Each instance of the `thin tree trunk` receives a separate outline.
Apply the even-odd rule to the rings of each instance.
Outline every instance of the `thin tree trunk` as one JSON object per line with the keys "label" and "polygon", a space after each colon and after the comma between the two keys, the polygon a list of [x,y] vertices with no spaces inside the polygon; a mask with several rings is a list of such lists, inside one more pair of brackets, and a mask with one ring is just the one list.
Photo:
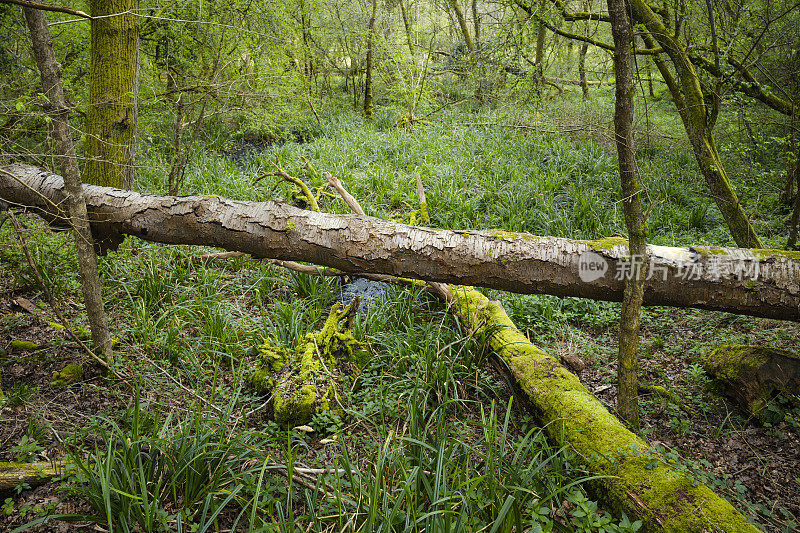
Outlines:
{"label": "thin tree trunk", "polygon": [[615,93],[615,133],[622,193],[622,203],[626,226],[629,234],[630,268],[625,286],[620,319],[618,372],[618,412],[635,430],[639,430],[638,395],[638,361],[637,350],[639,330],[640,312],[643,299],[644,282],[648,264],[647,258],[646,225],[641,203],[641,187],[636,166],[633,135],[634,91],[631,54],[633,38],[625,0],[608,0],[608,8],[615,47],[614,60],[616,88]]}
{"label": "thin tree trunk", "polygon": [[475,45],[469,31],[464,14],[458,3],[458,0],[449,0],[450,5],[452,8],[456,18],[466,45],[470,53],[475,52]]}
{"label": "thin tree trunk", "polygon": [[587,81],[585,64],[586,62],[586,57],[588,50],[588,43],[584,42],[580,45],[579,54],[579,61],[578,65],[579,81],[581,88],[582,88],[583,98],[587,100],[589,93],[589,86]]}
{"label": "thin tree trunk", "polygon": [[669,31],[661,20],[643,0],[630,0],[634,17],[638,23],[643,24],[648,32],[642,35],[649,47],[656,42],[662,47],[669,57],[675,68],[677,79],[668,70],[664,61],[654,56],[657,66],[669,88],[678,112],[681,117],[702,174],[735,242],[742,247],[762,248],[762,244],[731,185],[717,151],[713,134],[709,125],[705,102],[699,78],[689,58],[684,45]]}
{"label": "thin tree trunk", "polygon": [[91,51],[89,93],[89,102],[87,106],[87,132],[84,153],[87,160],[83,177],[87,183],[121,188],[126,183],[132,183],[133,163],[133,147],[136,125],[136,114],[134,98],[136,87],[136,68],[138,41],[138,19],[133,13],[138,7],[138,0],[90,0],[92,18],[91,24]]}
{"label": "thin tree trunk", "polygon": [[48,102],[45,107],[52,120],[53,134],[64,180],[65,197],[71,225],[74,229],[84,297],[94,348],[101,350],[109,362],[111,358],[111,346],[108,328],[108,320],[102,300],[102,290],[86,204],[83,196],[81,179],[68,123],[68,106],[60,83],[61,68],[56,59],[53,50],[50,32],[43,12],[35,9],[24,7],[24,12],[30,33],[37,65],[41,74],[43,91]]}
{"label": "thin tree trunk", "polygon": [[369,22],[365,74],[364,103],[364,114],[370,120],[373,116],[373,85],[372,81],[373,77],[374,52],[375,40],[375,33],[374,29],[377,9],[377,0],[373,0],[371,17]]}
{"label": "thin tree trunk", "polygon": [[[624,259],[628,257],[627,240],[615,237],[590,242],[501,231],[455,231],[420,228],[374,218],[310,212],[277,202],[240,202],[218,197],[164,197],[93,186],[83,187],[95,234],[106,247],[120,242],[125,234],[156,242],[214,246],[267,258],[305,261],[350,272],[368,272],[465,285],[475,285],[520,293],[541,293],[621,302],[625,283],[616,275],[624,270]],[[649,246],[650,267],[645,287],[644,304],[702,308],[788,320],[800,321],[800,252],[753,250],[698,246],[687,248]],[[64,199],[62,178],[23,163],[0,167],[0,199],[18,205],[29,206],[53,223],[59,224],[59,216],[53,207]]]}
{"label": "thin tree trunk", "polygon": [[545,26],[542,22],[539,22],[535,52],[536,76],[537,85],[541,86],[545,83],[544,74],[544,46],[547,30]]}
{"label": "thin tree trunk", "polygon": [[[797,139],[797,114],[796,112],[791,115],[789,130],[789,146],[788,153],[790,161],[787,171],[787,177],[784,189],[781,194],[781,201],[787,204],[791,202],[794,195],[794,189],[795,175],[800,173],[800,144]],[[798,193],[800,196],[800,189]]]}
{"label": "thin tree trunk", "polygon": [[480,19],[478,5],[478,0],[473,0],[471,5],[473,22],[474,34],[474,44],[477,50],[480,48]]}
{"label": "thin tree trunk", "polygon": [[797,161],[794,172],[798,191],[795,197],[793,211],[790,226],[790,234],[787,247],[791,249],[797,249],[798,226],[800,223],[800,161]]}
{"label": "thin tree trunk", "polygon": [[408,45],[409,50],[413,58],[414,55],[414,49],[413,36],[409,20],[404,1],[400,0],[399,2]]}

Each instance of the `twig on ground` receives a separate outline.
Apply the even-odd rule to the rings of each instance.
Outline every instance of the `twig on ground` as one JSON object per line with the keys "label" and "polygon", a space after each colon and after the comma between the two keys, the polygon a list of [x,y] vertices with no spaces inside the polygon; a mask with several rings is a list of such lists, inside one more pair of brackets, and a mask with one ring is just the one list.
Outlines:
{"label": "twig on ground", "polygon": [[22,229],[13,212],[9,210],[8,214],[27,260],[27,261],[43,291],[47,302],[68,335],[75,342],[93,359],[119,379],[125,382],[125,378],[110,366],[109,363],[97,356],[75,333],[60,311],[52,294],[40,274],[38,268],[30,254],[28,246],[23,234]]}

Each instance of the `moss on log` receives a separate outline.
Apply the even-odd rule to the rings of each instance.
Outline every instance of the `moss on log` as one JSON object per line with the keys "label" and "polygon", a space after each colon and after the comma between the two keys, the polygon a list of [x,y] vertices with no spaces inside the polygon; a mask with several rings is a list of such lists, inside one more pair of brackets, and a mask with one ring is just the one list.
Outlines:
{"label": "moss on log", "polygon": [[747,345],[722,345],[711,352],[704,363],[705,371],[723,386],[724,392],[743,408],[752,414],[769,422],[775,421],[765,419],[767,413],[766,406],[780,394],[789,399],[800,394],[800,356],[787,350]]}
{"label": "moss on log", "polygon": [[727,501],[717,496],[708,488],[667,463],[663,457],[630,431],[615,417],[566,369],[553,357],[532,344],[514,325],[500,305],[471,288],[451,286],[459,315],[466,325],[487,341],[504,361],[538,412],[550,436],[560,445],[568,445],[581,455],[590,471],[603,477],[594,482],[598,496],[616,510],[642,519],[647,531],[697,532],[704,531],[753,532],[759,531]]}
{"label": "moss on log", "polygon": [[335,409],[332,405],[339,404],[338,386],[344,376],[358,374],[363,366],[369,359],[369,353],[352,335],[349,330],[359,304],[358,298],[343,308],[336,302],[321,330],[316,333],[308,333],[292,350],[266,339],[259,349],[261,356],[259,365],[251,377],[251,382],[258,391],[273,394],[273,410],[275,422],[286,425],[300,425],[309,423],[315,413]]}
{"label": "moss on log", "polygon": [[49,481],[53,478],[61,474],[61,463],[40,462],[30,463],[8,462],[0,462],[0,491],[10,490],[21,484],[26,484],[32,486],[40,485]]}

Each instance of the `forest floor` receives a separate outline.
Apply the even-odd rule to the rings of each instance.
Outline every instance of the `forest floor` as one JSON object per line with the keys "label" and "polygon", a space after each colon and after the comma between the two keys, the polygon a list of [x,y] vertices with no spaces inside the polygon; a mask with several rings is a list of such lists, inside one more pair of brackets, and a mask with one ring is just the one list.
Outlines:
{"label": "forest floor", "polygon": [[[71,471],[62,482],[18,489],[0,498],[0,530],[14,527],[50,513],[78,514],[81,521],[47,523],[41,531],[90,529],[103,520],[103,495],[120,516],[143,503],[139,482],[118,485],[113,496],[93,472],[116,476],[143,470],[141,450],[188,455],[180,444],[202,438],[200,448],[226,451],[209,470],[226,473],[203,482],[181,479],[182,497],[163,487],[151,514],[130,521],[180,529],[181,520],[226,529],[238,519],[255,527],[256,511],[266,528],[295,521],[313,530],[346,526],[344,508],[366,516],[374,509],[358,507],[377,493],[390,508],[413,464],[445,484],[440,500],[450,505],[459,497],[475,506],[468,529],[485,527],[481,513],[498,513],[513,487],[501,479],[522,473],[523,465],[548,464],[531,482],[539,497],[526,504],[526,527],[578,531],[636,531],[624,518],[599,508],[583,484],[580,460],[568,450],[552,450],[522,401],[514,400],[507,372],[483,345],[466,335],[435,299],[417,291],[390,286],[385,299],[358,317],[352,331],[372,352],[372,360],[348,386],[346,411],[317,414],[309,425],[313,431],[281,428],[273,422],[269,403],[248,382],[264,337],[290,347],[306,333],[317,329],[340,292],[339,281],[289,273],[262,262],[241,258],[205,265],[190,259],[206,251],[131,241],[100,261],[114,333],[119,338],[115,365],[124,379],[112,377],[85,356],[56,323],[12,230],[7,223],[0,230],[0,366],[6,399],[0,416],[0,461],[71,458],[88,469]],[[278,156],[289,173],[303,175],[302,157],[337,174],[372,215],[402,219],[415,201],[413,173],[423,173],[434,227],[490,228],[583,238],[598,238],[622,230],[616,199],[614,162],[605,143],[608,128],[596,106],[568,116],[553,108],[547,127],[560,128],[570,139],[517,127],[526,117],[500,113],[476,116],[455,113],[443,124],[412,133],[386,126],[334,121],[314,142],[272,146],[235,161],[199,152],[184,188],[186,192],[258,200],[275,195],[290,199],[292,190],[272,178],[252,183]],[[650,308],[643,311],[641,381],[666,388],[667,395],[641,394],[642,434],[673,463],[729,500],[767,531],[793,531],[800,515],[800,410],[775,403],[773,425],[753,420],[724,397],[702,370],[702,359],[718,344],[758,344],[797,350],[800,325],[697,310]],[[618,304],[490,292],[533,342],[555,355],[583,361],[580,379],[613,413],[615,397]],[[726,232],[692,170],[692,162],[670,136],[639,154],[652,189],[651,233],[656,244],[729,243]],[[31,253],[67,320],[84,336],[85,326],[70,236],[51,233],[32,216],[21,218]],[[776,246],[783,237],[775,216],[780,174],[765,170],[760,183],[772,179],[765,193],[747,200],[761,230]],[[336,480],[323,474],[327,492],[313,479],[286,477],[286,465],[358,471],[355,477]],[[70,363],[82,364],[83,378],[66,387],[52,383],[54,375]],[[141,169],[150,190],[161,190],[160,168]],[[733,176],[738,189],[756,188],[754,176]],[[323,209],[344,213],[341,201],[323,197]],[[121,457],[114,465],[103,460],[110,449]],[[25,351],[11,347],[14,340],[33,342]],[[738,150],[729,157],[767,158]],[[312,186],[322,185],[319,176],[306,175]],[[222,511],[210,518],[210,501]],[[472,487],[465,496],[452,487]],[[589,130],[576,117],[596,126]]]}

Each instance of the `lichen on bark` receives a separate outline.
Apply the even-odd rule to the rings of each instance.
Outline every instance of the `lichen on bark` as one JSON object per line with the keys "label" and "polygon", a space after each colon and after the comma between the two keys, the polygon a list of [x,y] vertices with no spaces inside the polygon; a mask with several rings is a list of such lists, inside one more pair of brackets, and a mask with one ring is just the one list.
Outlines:
{"label": "lichen on bark", "polygon": [[342,308],[338,302],[333,306],[327,319],[319,332],[306,334],[294,348],[282,346],[266,338],[259,349],[260,357],[258,365],[251,376],[251,382],[257,390],[272,396],[274,421],[284,425],[300,425],[309,423],[315,413],[343,408],[342,398],[338,391],[344,377],[358,375],[370,358],[369,350],[351,334],[350,328],[359,304],[359,300],[355,300]]}

